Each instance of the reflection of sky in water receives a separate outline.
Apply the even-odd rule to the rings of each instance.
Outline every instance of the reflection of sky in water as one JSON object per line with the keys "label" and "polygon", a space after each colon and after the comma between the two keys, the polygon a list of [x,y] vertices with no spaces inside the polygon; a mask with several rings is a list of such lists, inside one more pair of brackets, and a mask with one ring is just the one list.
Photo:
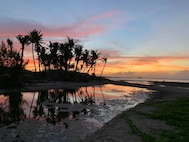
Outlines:
{"label": "reflection of sky in water", "polygon": [[[98,105],[93,109],[94,114],[91,114],[95,119],[102,123],[106,123],[107,122],[117,115],[121,113],[123,111],[133,107],[140,103],[144,102],[148,97],[149,90],[135,87],[123,86],[109,84],[102,86],[102,93],[97,89],[101,87],[96,87],[97,92],[99,92],[98,96],[96,100]],[[104,101],[102,96],[102,95],[104,96]]]}
{"label": "reflection of sky in water", "polygon": [[[128,109],[133,107],[140,103],[144,102],[148,97],[149,90],[133,87],[123,86],[109,84],[101,86],[97,86],[83,87],[75,90],[71,89],[64,89],[54,90],[52,89],[47,91],[41,92],[23,92],[22,100],[26,103],[22,103],[22,108],[27,117],[32,119],[34,110],[36,109],[40,110],[41,106],[43,110],[43,116],[40,117],[44,117],[51,114],[58,115],[62,113],[68,113],[73,116],[73,112],[80,112],[79,118],[81,118],[87,123],[95,123],[96,127],[102,126],[102,125],[110,120],[121,112]],[[0,101],[1,107],[6,104],[7,106],[8,102],[8,98],[0,94]],[[91,100],[95,102],[94,104],[90,104]],[[89,105],[85,105],[87,99]],[[65,90],[66,92],[66,98],[65,95]],[[35,118],[40,118],[38,116]],[[85,113],[82,111],[85,110]],[[71,117],[69,116],[68,120]]]}

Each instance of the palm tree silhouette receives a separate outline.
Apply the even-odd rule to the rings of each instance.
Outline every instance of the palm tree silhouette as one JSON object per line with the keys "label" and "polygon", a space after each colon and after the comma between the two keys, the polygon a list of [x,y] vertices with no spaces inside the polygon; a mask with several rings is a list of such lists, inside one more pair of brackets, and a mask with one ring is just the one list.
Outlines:
{"label": "palm tree silhouette", "polygon": [[66,72],[70,67],[71,60],[73,56],[73,53],[72,53],[76,42],[74,42],[74,39],[68,37],[68,41],[69,42],[65,43],[67,51],[67,55],[66,53],[65,58],[69,59],[68,60],[68,64],[66,61],[67,64],[67,67]]}
{"label": "palm tree silhouette", "polygon": [[[41,66],[46,68],[44,69],[46,70],[48,66],[50,70],[52,66],[54,70],[57,69],[63,69],[66,71],[71,71],[71,67],[73,71],[85,71],[85,68],[87,73],[89,73],[89,71],[93,71],[94,76],[95,75],[96,65],[97,60],[99,57],[100,53],[94,50],[87,50],[87,49],[83,51],[83,45],[77,44],[77,40],[67,37],[67,41],[63,43],[55,42],[54,43],[50,42],[50,45],[46,47],[42,46],[43,34],[40,33],[42,32],[35,29],[28,33],[28,35],[17,35],[16,37],[19,42],[20,42],[21,46],[20,53],[14,50],[13,49],[13,42],[9,39],[7,39],[7,45],[3,42],[1,42],[0,49],[0,66],[12,66],[16,65],[22,67],[23,67],[27,64],[24,60],[24,53],[25,47],[31,43],[32,45],[32,54],[35,73],[36,71],[36,63],[34,51],[37,52],[38,59],[38,63],[39,73],[41,70]],[[100,76],[102,76],[107,60],[106,56],[102,58],[104,62],[104,65],[100,74]],[[82,61],[82,63],[79,62]],[[75,62],[74,60],[75,57]]]}
{"label": "palm tree silhouette", "polygon": [[103,72],[107,62],[107,57],[103,57],[102,60],[104,63],[103,69],[102,70],[100,76],[102,76]]}
{"label": "palm tree silhouette", "polygon": [[93,67],[93,72],[95,76],[96,65],[96,62],[99,57],[99,55],[102,53],[98,53],[97,49],[96,51],[92,50],[91,51],[91,57],[90,66],[88,70],[88,74],[89,72]]}
{"label": "palm tree silhouette", "polygon": [[[35,46],[35,52],[36,50],[38,57],[38,61],[39,59],[40,47],[41,49],[42,45],[41,47],[42,39],[43,34],[42,36],[41,31],[38,31],[35,29],[29,33],[29,37],[31,38],[29,38],[31,43],[32,43],[32,53],[34,65],[35,73],[36,71],[36,67],[34,55],[34,44]],[[39,72],[40,70],[40,60],[39,62]]]}
{"label": "palm tree silhouette", "polygon": [[54,43],[50,42],[49,46],[50,50],[50,56],[51,62],[53,65],[55,70],[56,69],[58,68],[58,59],[57,54],[59,47],[59,43],[57,42],[52,42]]}
{"label": "palm tree silhouette", "polygon": [[84,66],[83,72],[85,72],[85,69],[88,67],[90,58],[89,55],[89,50],[86,49],[82,54],[82,57],[81,58],[83,62],[82,67],[83,68]]}
{"label": "palm tree silhouette", "polygon": [[78,64],[81,59],[82,52],[83,46],[81,45],[76,45],[75,49],[74,47],[75,50],[74,51],[76,64],[75,67],[75,71],[79,70],[78,69]]}
{"label": "palm tree silhouette", "polygon": [[49,65],[50,63],[50,61],[48,61],[48,54],[46,52],[46,48],[44,47],[42,47],[40,53],[40,57],[41,63],[44,67],[45,71],[47,70],[47,66],[51,66]]}
{"label": "palm tree silhouette", "polygon": [[24,35],[17,35],[16,37],[20,43],[22,47],[21,48],[21,60],[20,65],[22,66],[23,65],[23,61],[24,53],[25,46],[29,45],[29,36],[28,35],[22,36]]}
{"label": "palm tree silhouette", "polygon": [[13,43],[8,37],[7,42],[7,64],[11,65],[11,64],[13,61],[13,57],[15,53],[14,51],[13,53]]}
{"label": "palm tree silhouette", "polygon": [[10,49],[11,52],[13,48],[13,43],[8,37],[7,42],[7,43]]}
{"label": "palm tree silhouette", "polygon": [[68,71],[70,66],[70,63],[73,56],[73,52],[72,54],[75,44],[75,43],[73,39],[70,39],[68,36],[68,41],[64,43],[61,44],[60,49],[59,49],[63,57],[64,63],[64,67],[65,71]]}

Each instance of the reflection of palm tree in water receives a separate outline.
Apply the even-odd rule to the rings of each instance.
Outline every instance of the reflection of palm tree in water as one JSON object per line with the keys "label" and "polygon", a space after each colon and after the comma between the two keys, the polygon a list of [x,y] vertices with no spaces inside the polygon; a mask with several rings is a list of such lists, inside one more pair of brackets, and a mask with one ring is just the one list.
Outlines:
{"label": "reflection of palm tree in water", "polygon": [[23,110],[22,106],[25,102],[26,103],[22,98],[22,94],[20,92],[16,93],[10,93],[3,95],[6,96],[5,102],[2,105],[2,107],[0,107],[0,124],[1,126],[6,124],[6,125],[14,122],[17,121],[25,119],[26,116]]}
{"label": "reflection of palm tree in water", "polygon": [[[75,112],[74,113],[75,110],[72,111],[74,112],[70,112],[69,108],[70,104],[69,106],[70,103],[76,104],[74,103],[79,103],[87,105],[90,105],[95,104],[95,86],[92,87],[92,92],[88,92],[88,88],[91,88],[89,87],[84,87],[77,89],[55,89],[39,92],[36,105],[34,108],[33,112],[34,118],[38,118],[43,117],[45,118],[47,122],[54,124],[58,122],[65,121],[63,120],[71,115],[73,116],[73,118],[81,112],[82,110]],[[104,103],[105,105],[105,99],[100,85],[101,92],[103,97]],[[60,105],[62,104],[68,104],[68,108],[67,109],[67,105]],[[46,109],[46,112],[43,110]]]}
{"label": "reflection of palm tree in water", "polygon": [[102,86],[99,86],[99,87],[101,91],[102,97],[103,97],[104,105],[106,105],[106,103],[104,95],[102,90]]}
{"label": "reflection of palm tree in water", "polygon": [[29,117],[30,119],[31,111],[33,106],[33,102],[35,97],[35,92],[33,92],[33,97],[30,108]]}
{"label": "reflection of palm tree in water", "polygon": [[85,87],[86,96],[85,97],[84,104],[94,104],[95,102],[95,97],[94,99],[95,95],[94,96],[95,93],[95,89],[93,90],[93,94],[89,95],[87,88],[89,87]]}
{"label": "reflection of palm tree in water", "polygon": [[52,108],[48,108],[48,113],[46,119],[46,121],[55,125],[56,123],[55,111],[55,107],[50,107]]}
{"label": "reflection of palm tree in water", "polygon": [[14,93],[8,94],[9,98],[9,111],[7,117],[8,117],[7,120],[10,120],[8,121],[12,122],[18,121],[25,118],[26,116],[24,113],[22,106],[22,105],[24,102],[22,99],[22,95],[19,91],[19,93]]}
{"label": "reflection of palm tree in water", "polygon": [[34,107],[33,114],[34,118],[38,117],[38,119],[44,115],[43,104],[47,99],[48,95],[47,96],[48,92],[49,91],[45,90],[38,93],[37,103],[36,101],[36,106]]}

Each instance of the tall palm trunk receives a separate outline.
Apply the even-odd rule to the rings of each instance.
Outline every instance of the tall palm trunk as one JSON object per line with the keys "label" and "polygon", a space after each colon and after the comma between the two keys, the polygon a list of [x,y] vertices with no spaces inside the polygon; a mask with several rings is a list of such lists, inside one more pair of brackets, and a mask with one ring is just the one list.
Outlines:
{"label": "tall palm trunk", "polygon": [[95,59],[94,71],[94,75],[96,75],[96,61]]}
{"label": "tall palm trunk", "polygon": [[41,68],[40,63],[41,65],[40,60],[39,53],[37,53],[38,55],[38,64],[39,72],[41,72]]}
{"label": "tall palm trunk", "polygon": [[23,66],[23,62],[24,50],[24,44],[22,44],[21,55],[21,59],[20,66],[22,67]]}
{"label": "tall palm trunk", "polygon": [[39,68],[39,72],[41,72],[41,68],[40,61],[39,62],[39,66],[38,64]]}
{"label": "tall palm trunk", "polygon": [[77,60],[76,63],[75,67],[75,71],[78,71],[78,66],[79,60]]}
{"label": "tall palm trunk", "polygon": [[100,76],[102,76],[104,69],[106,65],[106,62],[105,62],[102,70]]}
{"label": "tall palm trunk", "polygon": [[36,73],[36,67],[34,55],[34,46],[33,48],[34,44],[32,42],[32,53],[34,66],[35,71]]}

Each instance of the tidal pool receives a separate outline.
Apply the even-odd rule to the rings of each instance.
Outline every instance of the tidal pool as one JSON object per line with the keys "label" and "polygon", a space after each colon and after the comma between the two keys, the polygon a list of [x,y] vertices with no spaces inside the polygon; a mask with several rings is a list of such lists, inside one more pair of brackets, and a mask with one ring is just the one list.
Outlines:
{"label": "tidal pool", "polygon": [[144,102],[148,98],[151,91],[144,89],[133,87],[115,85],[108,84],[101,86],[95,86],[83,87],[76,89],[51,89],[42,91],[34,92],[25,92],[2,94],[0,96],[0,100],[1,120],[3,119],[11,122],[16,121],[20,119],[27,119],[34,118],[40,120],[46,120],[47,122],[55,124],[62,121],[66,118],[73,119],[77,118],[81,116],[86,118],[88,122],[90,118],[91,119],[95,119],[101,124],[106,123],[118,114],[123,111],[133,107],[140,103]]}
{"label": "tidal pool", "polygon": [[[100,128],[114,117],[124,111],[137,105],[137,104],[142,103],[148,98],[152,91],[144,89],[133,87],[115,85],[109,84],[100,86],[100,85],[95,86],[83,87],[76,89],[52,89],[34,92],[24,92],[10,93],[0,94],[0,126],[8,125],[15,122],[32,120],[39,121],[41,124],[35,137],[32,137],[37,141],[39,141],[45,137],[50,137],[55,131],[59,131],[60,135],[65,135],[64,139],[68,141],[75,141],[71,139],[74,133],[74,138],[78,138],[82,139],[89,133],[91,133]],[[61,141],[63,138],[61,136]]]}

